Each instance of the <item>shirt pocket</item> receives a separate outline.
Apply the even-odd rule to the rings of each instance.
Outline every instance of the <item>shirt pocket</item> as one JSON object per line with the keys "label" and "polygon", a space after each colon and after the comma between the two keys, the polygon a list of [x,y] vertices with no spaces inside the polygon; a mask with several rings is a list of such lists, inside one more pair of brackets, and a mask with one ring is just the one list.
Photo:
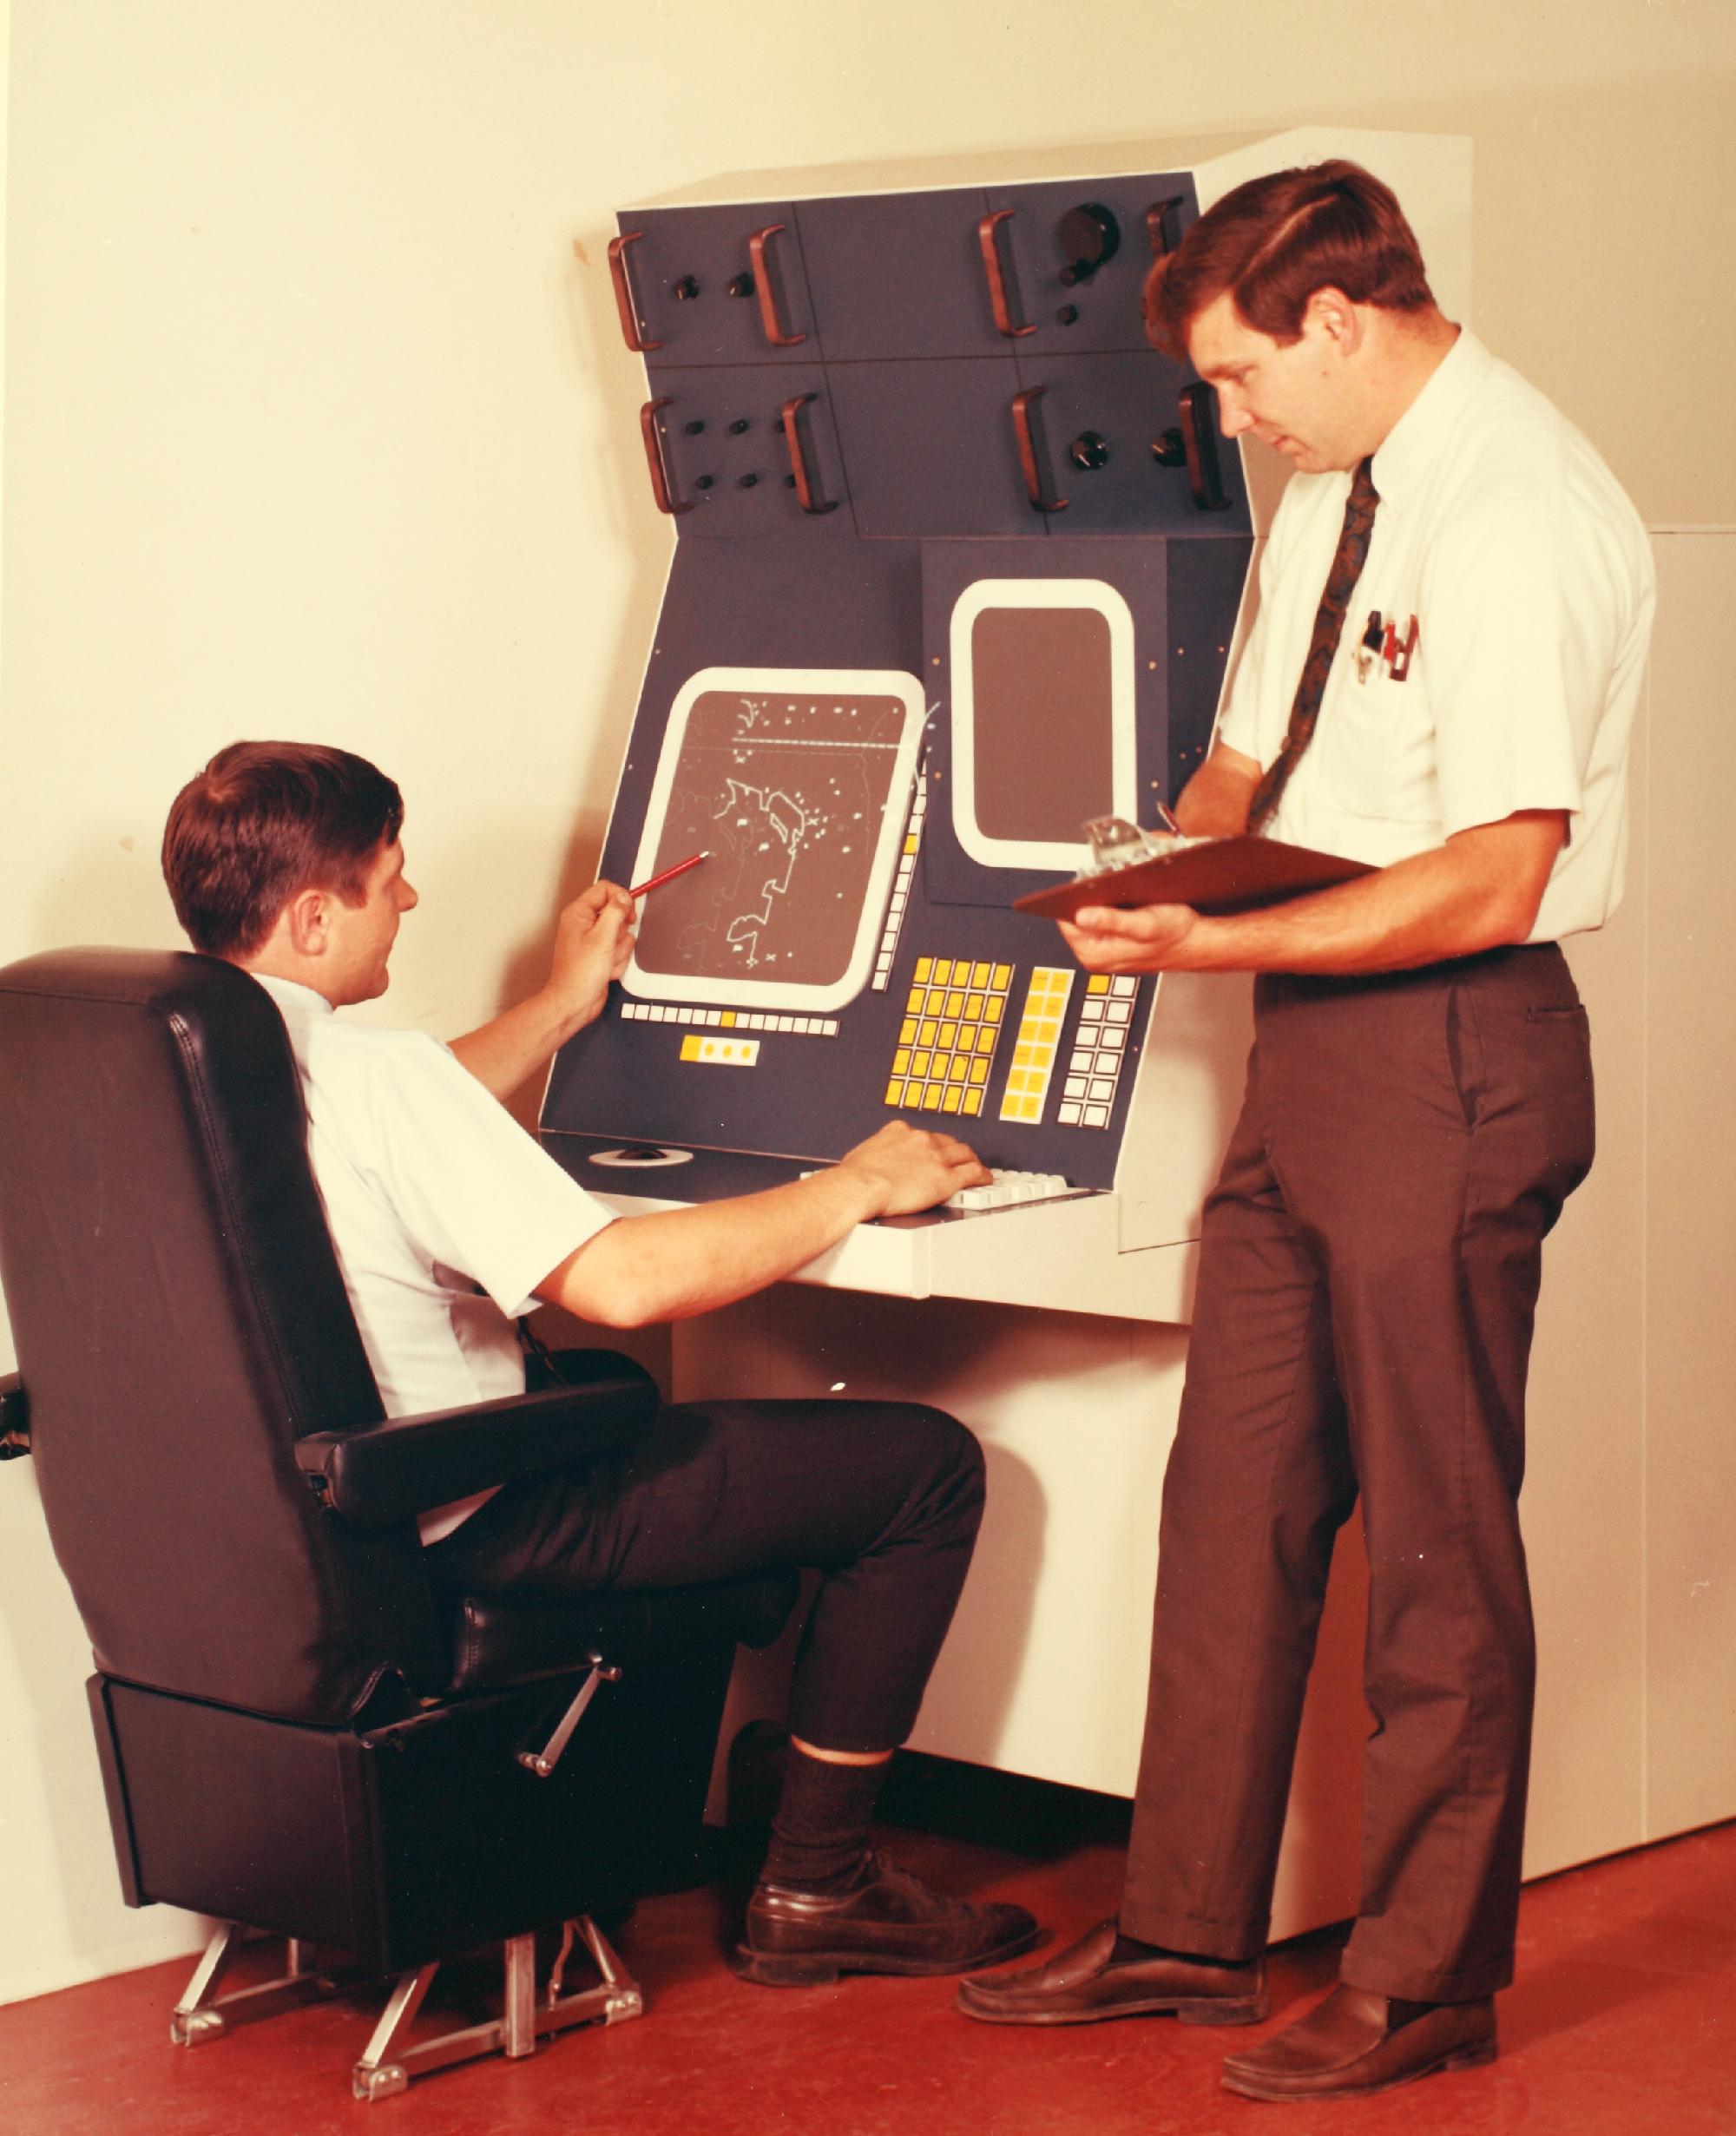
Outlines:
{"label": "shirt pocket", "polygon": [[1333,805],[1351,815],[1388,819],[1396,814],[1396,775],[1410,681],[1395,682],[1379,664],[1372,665],[1367,681],[1358,680],[1352,659],[1336,673],[1313,740],[1322,757],[1319,770],[1322,785]]}

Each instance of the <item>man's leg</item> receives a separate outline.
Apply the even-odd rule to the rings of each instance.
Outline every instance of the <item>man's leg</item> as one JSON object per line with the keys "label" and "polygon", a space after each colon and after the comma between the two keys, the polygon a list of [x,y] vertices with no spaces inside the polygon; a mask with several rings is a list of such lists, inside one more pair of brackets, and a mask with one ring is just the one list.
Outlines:
{"label": "man's leg", "polygon": [[773,1851],[750,1910],[746,1968],[763,1980],[833,1978],[838,1970],[940,1971],[996,1962],[1033,1941],[1036,1925],[1016,1907],[970,1908],[939,1898],[866,1852],[867,1832],[886,1758],[911,1730],[967,1570],[983,1507],[982,1455],[970,1434],[940,1412],[911,1404],[792,1401],[687,1404],[667,1409],[635,1441],[560,1474],[507,1487],[431,1553],[431,1570],[444,1585],[480,1591],[567,1594],[679,1587],[798,1567],[819,1568],[822,1580],[799,1648],[790,1710],[795,1747],[774,1827]]}
{"label": "man's leg", "polygon": [[1357,1493],[1334,1377],[1332,1334],[1325,1281],[1312,1245],[1290,1216],[1266,1154],[1257,1048],[1246,1105],[1207,1213],[1186,1390],[1165,1483],[1150,1691],[1121,1914],[1043,1968],[963,1989],[960,2007],[989,2021],[1055,2023],[1167,2010],[1195,2021],[1252,2022],[1265,2012],[1263,1982],[1252,1962],[1263,1949],[1296,1737],[1336,1534]]}
{"label": "man's leg", "polygon": [[1265,2099],[1349,2095],[1494,2055],[1493,1993],[1510,1980],[1529,1756],[1534,1657],[1529,1602],[1516,1502],[1524,1463],[1524,1390],[1543,1238],[1591,1160],[1590,1078],[1583,1022],[1558,953],[1519,950],[1345,994],[1330,1019],[1318,990],[1298,989],[1293,1076],[1272,1098],[1272,1148],[1292,1209],[1326,1241],[1339,1369],[1360,1483],[1371,1580],[1364,1689],[1376,1724],[1365,1757],[1362,1900],[1337,1991],[1300,2025],[1226,2064],[1231,2087]]}

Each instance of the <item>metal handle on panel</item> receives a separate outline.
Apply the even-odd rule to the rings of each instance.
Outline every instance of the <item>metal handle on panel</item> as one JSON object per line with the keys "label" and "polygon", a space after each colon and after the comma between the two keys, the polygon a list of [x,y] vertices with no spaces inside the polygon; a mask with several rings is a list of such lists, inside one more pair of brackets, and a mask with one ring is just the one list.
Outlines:
{"label": "metal handle on panel", "polygon": [[1194,503],[1198,509],[1213,511],[1227,508],[1217,447],[1217,400],[1213,387],[1198,380],[1180,389],[1179,402],[1187,473]]}
{"label": "metal handle on panel", "polygon": [[641,428],[654,500],[660,510],[672,516],[692,510],[693,503],[675,499],[664,456],[662,436],[656,419],[660,411],[671,404],[674,396],[666,395],[645,403],[641,411]]}
{"label": "metal handle on panel", "polygon": [[1023,390],[1015,396],[1011,404],[1025,488],[1032,508],[1042,513],[1054,513],[1067,509],[1068,502],[1065,498],[1044,499],[1036,444],[1030,413],[1031,404],[1042,398],[1047,389],[1040,385]]}
{"label": "metal handle on panel", "polygon": [[1014,322],[998,239],[999,227],[1015,214],[1014,208],[1005,207],[988,213],[977,223],[977,236],[985,269],[996,325],[1003,337],[1020,338],[1035,331],[1035,323],[1018,325]]}
{"label": "metal handle on panel", "polygon": [[1169,236],[1168,218],[1170,212],[1185,205],[1186,195],[1174,195],[1154,203],[1147,209],[1146,221],[1153,256],[1156,260],[1167,257],[1175,247]]}
{"label": "metal handle on panel", "polygon": [[836,509],[836,500],[825,500],[817,496],[809,471],[800,431],[800,411],[804,405],[819,398],[816,393],[806,392],[786,400],[780,408],[779,416],[800,509],[806,513],[819,516]]}
{"label": "metal handle on panel", "polygon": [[776,347],[797,346],[806,339],[806,333],[788,333],[779,316],[776,294],[767,257],[768,240],[787,227],[779,221],[753,233],[749,239],[749,250],[761,324],[767,341]]}
{"label": "metal handle on panel", "polygon": [[[627,258],[627,248],[642,237],[642,231],[624,233],[610,240],[608,249],[611,276],[621,327],[628,348],[637,354],[660,349],[663,345],[660,339],[643,339],[640,334],[636,302],[631,285]],[[575,240],[575,251],[580,253]]]}

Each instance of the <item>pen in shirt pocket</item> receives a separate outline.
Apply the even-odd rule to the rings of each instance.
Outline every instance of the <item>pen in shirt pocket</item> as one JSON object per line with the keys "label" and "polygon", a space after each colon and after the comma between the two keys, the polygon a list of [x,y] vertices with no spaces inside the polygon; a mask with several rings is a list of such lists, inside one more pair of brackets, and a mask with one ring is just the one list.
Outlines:
{"label": "pen in shirt pocket", "polygon": [[1371,610],[1355,657],[1358,681],[1365,685],[1377,667],[1384,671],[1389,680],[1402,683],[1407,680],[1420,634],[1418,622],[1414,615],[1407,619],[1406,635],[1400,639],[1396,623],[1386,621],[1379,610]]}
{"label": "pen in shirt pocket", "polygon": [[1358,682],[1366,684],[1375,663],[1381,658],[1385,628],[1381,612],[1377,609],[1371,611],[1355,656]]}

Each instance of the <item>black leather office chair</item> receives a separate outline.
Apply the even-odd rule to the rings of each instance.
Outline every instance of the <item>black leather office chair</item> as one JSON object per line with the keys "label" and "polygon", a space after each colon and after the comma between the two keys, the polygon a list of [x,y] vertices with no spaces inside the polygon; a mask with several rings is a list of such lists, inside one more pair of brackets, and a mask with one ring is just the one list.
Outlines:
{"label": "black leather office chair", "polygon": [[[414,1521],[418,1510],[575,1459],[639,1429],[658,1399],[641,1368],[609,1352],[583,1353],[580,1383],[423,1417],[384,1421],[307,1167],[300,1088],[281,1019],[266,993],[235,967],[200,956],[83,950],[36,956],[0,973],[0,1271],[21,1370],[0,1385],[0,1455],[32,1454],[52,1541],[95,1649],[90,1699],[126,1901],[175,1903],[222,1921],[171,2025],[184,2044],[328,1985],[327,1953],[398,1982],[353,2077],[358,2097],[383,2097],[424,2070],[494,2049],[521,2055],[562,2025],[638,2014],[642,1998],[589,1916],[694,1876],[707,1782],[735,1644],[776,1635],[795,1591],[785,1579],[576,1601],[437,1594],[426,1577]],[[498,2021],[412,2044],[416,2013],[439,1961],[496,1940],[505,1943],[505,1995]],[[289,1938],[287,1970],[261,1989],[218,1992],[243,1928]],[[553,1974],[538,1985],[535,1929],[568,1923]],[[576,1940],[598,1977],[575,1993],[564,1976]]]}

